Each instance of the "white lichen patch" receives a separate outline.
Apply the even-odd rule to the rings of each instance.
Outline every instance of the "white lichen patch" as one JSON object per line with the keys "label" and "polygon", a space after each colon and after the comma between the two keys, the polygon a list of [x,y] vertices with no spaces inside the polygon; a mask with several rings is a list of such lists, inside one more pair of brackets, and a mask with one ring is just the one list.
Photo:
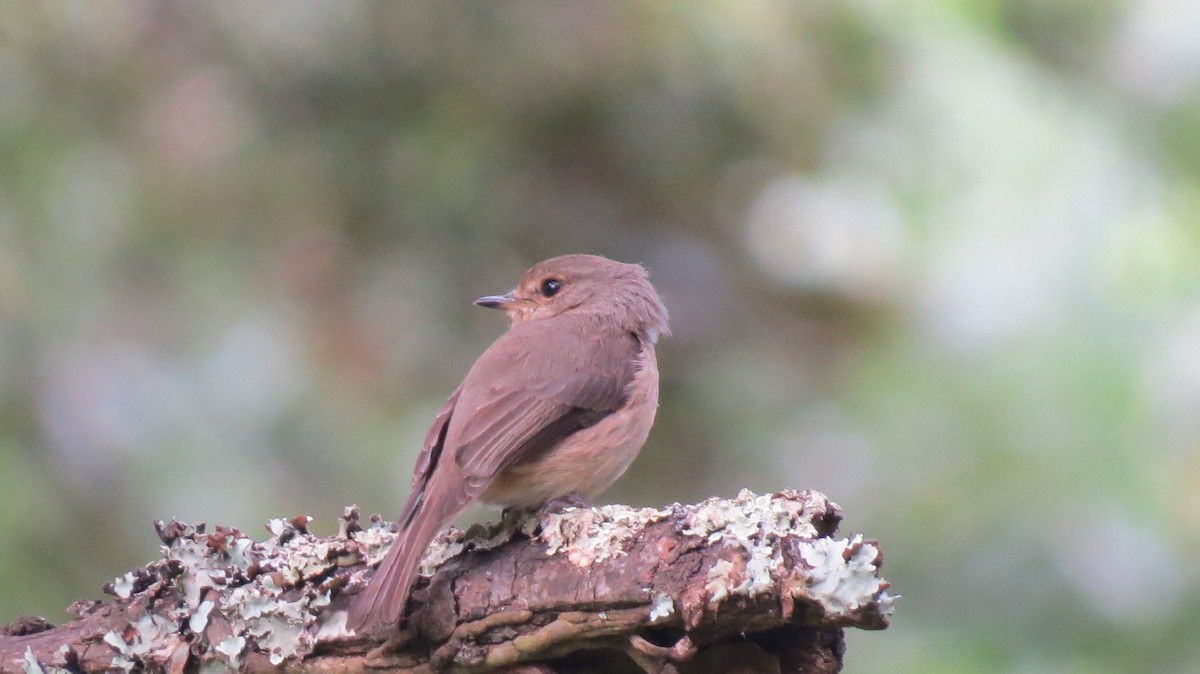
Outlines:
{"label": "white lichen patch", "polygon": [[253,637],[260,650],[268,654],[271,664],[278,666],[287,658],[296,655],[303,648],[306,652],[310,650],[314,640],[305,633],[305,624],[301,616],[291,617],[277,614],[256,619],[249,634]]}
{"label": "white lichen patch", "polygon": [[[180,562],[183,570],[180,583],[186,607],[190,612],[198,610],[204,590],[216,587],[218,583],[224,584],[239,574],[244,574],[252,563],[251,549],[255,544],[251,539],[231,534],[198,534],[193,530],[177,539],[169,546],[163,546],[164,559]],[[227,552],[221,555],[214,550],[210,541],[221,543]]]}
{"label": "white lichen patch", "polygon": [[380,563],[398,536],[387,523],[378,522],[367,528],[351,534],[353,539],[366,554],[366,561],[369,566],[375,566]]}
{"label": "white lichen patch", "polygon": [[266,524],[268,531],[277,539],[284,535],[288,531],[292,529],[290,522],[285,518],[273,518],[268,520]]}
{"label": "white lichen patch", "polygon": [[[71,671],[65,668],[41,663],[31,648],[27,646],[23,656],[20,661],[21,668],[24,674],[72,674]],[[58,652],[62,654],[64,648],[69,648],[65,645],[60,648]]]}
{"label": "white lichen patch", "polygon": [[534,535],[540,525],[538,513],[533,511],[511,511],[505,513],[499,522],[475,525],[468,529],[466,542],[472,550],[489,550],[497,548],[513,539],[516,534],[520,533],[528,537]]}
{"label": "white lichen patch", "polygon": [[[744,490],[733,500],[708,499],[686,513],[684,533],[701,537],[709,543],[720,543],[740,548],[744,553],[744,565],[719,559],[708,571],[706,590],[710,604],[717,604],[731,596],[752,597],[781,590],[793,596],[806,595],[820,604],[829,616],[842,617],[862,607],[873,605],[880,615],[889,615],[894,599],[884,591],[888,585],[879,575],[879,549],[856,535],[847,540],[821,537],[821,528],[829,529],[828,517],[838,517],[840,510],[821,493],[788,491],[759,496]],[[797,568],[789,568],[789,559],[785,557],[785,540],[798,551],[801,562]]]}
{"label": "white lichen patch", "polygon": [[[441,564],[461,553],[466,547],[466,534],[455,527],[448,527],[437,534],[425,552],[417,572],[420,576],[431,577]],[[397,534],[391,530],[390,524],[377,523],[368,528],[354,533],[353,538],[366,552],[368,565],[375,566],[381,562],[398,538]]]}
{"label": "white lichen patch", "polygon": [[650,611],[649,618],[652,623],[668,617],[676,612],[673,599],[665,593],[660,592],[655,595]]}
{"label": "white lichen patch", "polygon": [[[332,590],[328,583],[340,558],[355,551],[352,542],[316,539],[304,529],[305,520],[275,519],[267,524],[272,537],[259,543],[235,530],[220,528],[211,533],[176,522],[160,526],[160,533],[166,530],[163,568],[170,569],[170,584],[165,591],[177,598],[177,608],[154,618],[162,623],[131,624],[123,635],[111,631],[104,639],[117,653],[112,665],[128,671],[149,662],[165,661],[169,653],[148,659],[138,644],[154,642],[146,636],[151,628],[172,631],[161,643],[176,643],[187,637],[193,643],[213,650],[235,670],[243,653],[250,648],[266,654],[276,666],[289,657],[306,655],[315,647],[318,617],[329,603]],[[209,642],[211,627],[218,618],[222,630],[229,630],[217,644]],[[114,592],[124,592],[125,577],[113,583]]]}
{"label": "white lichen patch", "polygon": [[254,542],[250,539],[245,537],[234,538],[228,549],[228,553],[230,558],[230,562],[238,568],[246,571],[252,563],[251,548]]}
{"label": "white lichen patch", "polygon": [[196,612],[191,615],[188,622],[189,630],[196,634],[204,633],[207,626],[209,615],[215,605],[211,600],[201,602]]}
{"label": "white lichen patch", "polygon": [[617,505],[609,505],[589,508],[568,508],[560,513],[549,513],[542,516],[540,538],[545,544],[549,555],[564,553],[575,566],[584,567],[624,554],[623,544],[638,537],[646,527],[669,516],[671,511],[648,508],[633,508]]}
{"label": "white lichen patch", "polygon": [[735,499],[711,498],[687,510],[683,534],[702,537],[711,544],[720,542],[741,548],[747,554],[744,568],[740,570],[725,560],[718,561],[709,571],[706,589],[711,603],[717,603],[732,595],[753,597],[775,590],[775,578],[782,574],[779,570],[784,564],[781,542],[784,538],[813,539],[819,534],[813,516],[825,516],[833,507],[822,493],[808,491],[802,492],[788,491],[760,496],[743,489]]}
{"label": "white lichen patch", "polygon": [[[21,669],[24,674],[74,674],[71,670],[50,664],[41,663],[31,647],[27,646],[21,659],[17,661],[20,665]],[[56,652],[60,662],[65,662],[66,653],[72,649],[64,643]]]}
{"label": "white lichen patch", "polygon": [[[228,596],[225,613],[235,627],[237,633],[245,637],[260,651],[267,654],[273,665],[280,665],[286,658],[310,652],[315,645],[315,623],[320,608],[328,604],[328,591],[309,587],[297,594],[286,590],[294,589],[292,584],[279,585],[272,573],[262,577],[262,582],[244,585],[231,591]],[[311,560],[297,559],[297,565],[310,564]],[[294,545],[290,540],[288,546]]]}
{"label": "white lichen patch", "polygon": [[730,595],[730,590],[737,582],[733,579],[734,565],[729,560],[720,559],[708,571],[705,590],[710,602],[719,603]]}
{"label": "white lichen patch", "polygon": [[705,537],[711,544],[724,539],[737,543],[753,539],[776,539],[786,536],[813,538],[818,532],[812,520],[814,515],[827,513],[831,505],[823,494],[811,491],[799,492],[787,490],[775,494],[757,495],[744,488],[735,499],[710,498],[693,507],[688,512],[684,534]]}
{"label": "white lichen patch", "polygon": [[848,539],[834,539],[824,538],[803,542],[800,547],[800,556],[808,567],[803,591],[823,605],[829,615],[842,616],[869,604],[877,604],[881,615],[890,615],[895,598],[883,591],[888,585],[878,574],[879,548],[872,543],[864,542],[861,535],[855,535]]}
{"label": "white lichen patch", "polygon": [[128,599],[131,595],[134,589],[135,577],[133,573],[129,572],[117,578],[112,581],[112,589],[114,594],[118,597],[124,599]]}
{"label": "white lichen patch", "polygon": [[22,659],[22,668],[25,674],[48,674],[31,649],[27,646]]}
{"label": "white lichen patch", "polygon": [[348,614],[346,610],[324,612],[319,620],[315,636],[318,642],[334,640],[355,635],[348,627]]}
{"label": "white lichen patch", "polygon": [[226,638],[214,646],[214,650],[221,655],[234,671],[238,670],[240,666],[240,658],[247,642],[244,637],[234,635]]}
{"label": "white lichen patch", "polygon": [[460,554],[464,548],[464,534],[461,530],[451,527],[440,532],[431,543],[425,552],[418,570],[420,576],[431,577],[442,563]]}
{"label": "white lichen patch", "polygon": [[118,652],[110,664],[127,672],[134,670],[149,656],[166,656],[173,650],[178,640],[168,638],[174,631],[174,623],[156,614],[146,614],[135,622],[130,624],[127,633],[132,635],[129,640],[114,631],[108,631],[102,639]]}

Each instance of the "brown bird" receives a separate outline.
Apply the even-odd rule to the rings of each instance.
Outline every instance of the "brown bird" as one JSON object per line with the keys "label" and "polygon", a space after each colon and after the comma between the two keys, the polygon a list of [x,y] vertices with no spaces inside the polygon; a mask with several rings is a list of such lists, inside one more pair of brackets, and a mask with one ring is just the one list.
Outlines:
{"label": "brown bird", "polygon": [[509,507],[532,508],[573,493],[588,499],[599,495],[625,471],[646,440],[657,412],[659,382],[655,346],[658,336],[668,334],[668,314],[642,266],[589,255],[568,255],[545,260],[529,269],[511,293],[477,298],[476,305],[505,310],[511,327],[481,355],[442,408],[428,432],[413,473],[412,490],[397,522],[400,535],[352,608],[349,623],[353,629],[397,622],[403,613],[419,562],[436,532],[465,507],[476,500]]}

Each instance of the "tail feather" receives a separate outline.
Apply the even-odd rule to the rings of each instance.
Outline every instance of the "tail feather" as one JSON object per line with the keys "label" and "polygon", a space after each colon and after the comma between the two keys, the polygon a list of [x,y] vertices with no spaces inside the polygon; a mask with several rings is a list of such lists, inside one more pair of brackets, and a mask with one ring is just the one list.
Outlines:
{"label": "tail feather", "polygon": [[400,619],[406,605],[410,589],[423,556],[436,533],[443,523],[443,517],[426,507],[418,507],[410,521],[399,533],[395,542],[371,579],[366,589],[356,600],[351,608],[348,623],[349,627],[357,631],[367,626],[377,624],[394,624]]}

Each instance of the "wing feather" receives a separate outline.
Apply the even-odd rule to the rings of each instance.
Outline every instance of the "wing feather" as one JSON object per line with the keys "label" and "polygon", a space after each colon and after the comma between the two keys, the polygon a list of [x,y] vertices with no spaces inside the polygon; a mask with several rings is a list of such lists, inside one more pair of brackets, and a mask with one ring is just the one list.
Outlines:
{"label": "wing feather", "polygon": [[409,495],[397,521],[402,528],[406,526],[415,513],[430,478],[444,448],[444,441],[450,419],[453,414],[462,389],[461,384],[443,405],[427,433],[415,466]]}
{"label": "wing feather", "polygon": [[[458,414],[451,419],[445,439],[464,475],[485,483],[506,467],[552,446],[563,438],[619,409],[626,401],[626,389],[634,375],[634,365],[640,344],[632,334],[596,331],[582,321],[559,321],[552,331],[547,323],[540,325],[535,339],[516,325],[481,356],[464,381]],[[544,353],[557,354],[554,362],[544,357]]]}

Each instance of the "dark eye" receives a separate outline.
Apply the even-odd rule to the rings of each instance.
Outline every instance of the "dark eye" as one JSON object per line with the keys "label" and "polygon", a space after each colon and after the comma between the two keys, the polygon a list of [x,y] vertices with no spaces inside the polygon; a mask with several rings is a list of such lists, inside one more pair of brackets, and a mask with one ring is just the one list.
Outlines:
{"label": "dark eye", "polygon": [[541,282],[539,290],[544,297],[550,298],[557,294],[562,289],[562,281],[555,278],[547,278]]}

